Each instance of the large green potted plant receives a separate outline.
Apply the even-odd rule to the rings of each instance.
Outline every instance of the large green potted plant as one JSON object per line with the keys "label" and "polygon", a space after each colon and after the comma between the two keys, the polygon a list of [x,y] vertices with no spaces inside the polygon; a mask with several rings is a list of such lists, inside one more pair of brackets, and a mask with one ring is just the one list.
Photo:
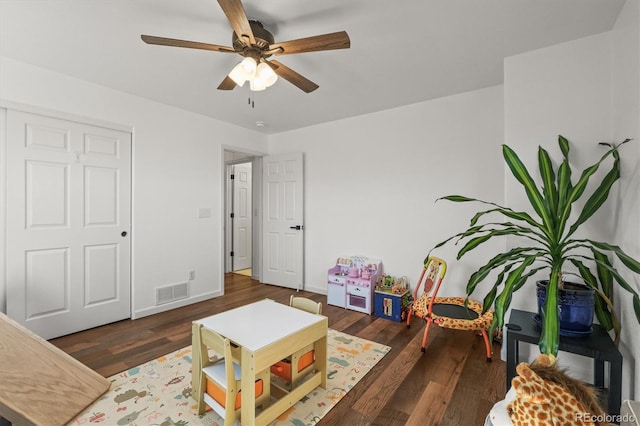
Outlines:
{"label": "large green potted plant", "polygon": [[[494,256],[470,276],[466,289],[467,295],[471,295],[488,276],[497,276],[483,299],[483,311],[494,308],[494,316],[490,336],[495,329],[501,329],[514,292],[524,287],[535,294],[533,276],[542,271],[549,271],[545,300],[541,310],[541,334],[539,345],[541,354],[557,356],[560,334],[558,310],[558,294],[563,282],[566,267],[571,265],[587,286],[595,290],[595,313],[600,324],[609,331],[614,330],[616,343],[619,339],[620,325],[613,308],[612,297],[615,282],[633,295],[633,305],[636,317],[640,324],[640,299],[638,294],[613,265],[610,255],[618,256],[620,266],[640,275],[640,262],[632,258],[616,245],[575,236],[576,231],[605,203],[612,186],[620,177],[619,147],[630,140],[614,145],[605,144],[609,149],[597,162],[576,176],[572,171],[569,159],[569,141],[560,135],[558,141],[562,157],[560,164],[555,167],[546,149],[538,148],[538,167],[542,183],[540,187],[514,151],[508,145],[503,145],[503,157],[513,175],[522,186],[530,203],[531,212],[520,211],[494,203],[458,195],[451,195],[440,198],[454,202],[477,202],[489,207],[473,215],[468,229],[437,244],[434,250],[454,240],[462,246],[457,255],[458,260],[487,241],[502,237],[517,238],[519,245]],[[607,158],[613,160],[611,169],[599,182],[586,201],[578,203],[589,187],[590,180]],[[579,204],[582,208],[577,215],[571,213]],[[490,220],[498,214],[504,222]]]}

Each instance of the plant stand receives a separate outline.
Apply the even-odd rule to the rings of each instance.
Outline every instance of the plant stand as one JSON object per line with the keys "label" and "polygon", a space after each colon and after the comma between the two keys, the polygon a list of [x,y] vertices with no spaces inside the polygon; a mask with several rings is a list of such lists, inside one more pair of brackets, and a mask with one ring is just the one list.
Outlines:
{"label": "plant stand", "polygon": [[[593,324],[593,334],[582,337],[572,337],[560,336],[559,350],[592,358],[594,363],[594,385],[600,389],[607,397],[607,413],[611,415],[620,415],[621,402],[622,367],[623,357],[613,342],[606,330],[599,325]],[[525,342],[537,345],[540,337],[540,330],[533,320],[534,313],[520,310],[513,309],[507,324],[506,338],[507,366],[506,379],[507,389],[511,388],[511,381],[515,375],[515,368],[519,361],[519,341]],[[605,389],[605,373],[604,366],[605,360],[609,365],[609,388]]]}

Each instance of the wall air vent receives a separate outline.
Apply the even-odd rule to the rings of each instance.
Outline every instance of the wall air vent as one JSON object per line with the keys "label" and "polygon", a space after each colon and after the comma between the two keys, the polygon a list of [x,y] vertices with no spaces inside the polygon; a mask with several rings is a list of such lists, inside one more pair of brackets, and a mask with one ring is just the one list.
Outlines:
{"label": "wall air vent", "polygon": [[161,287],[156,288],[156,305],[160,305],[164,304],[189,297],[189,287],[188,282],[185,282],[172,285]]}
{"label": "wall air vent", "polygon": [[184,283],[177,284],[173,286],[173,300],[177,300],[187,298],[189,295],[189,291],[188,282],[184,282]]}

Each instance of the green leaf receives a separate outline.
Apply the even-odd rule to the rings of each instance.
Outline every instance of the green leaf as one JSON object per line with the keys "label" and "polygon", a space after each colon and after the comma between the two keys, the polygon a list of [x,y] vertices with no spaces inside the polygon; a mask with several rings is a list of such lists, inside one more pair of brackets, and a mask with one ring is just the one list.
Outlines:
{"label": "green leaf", "polygon": [[[589,268],[581,261],[572,258],[570,260],[578,270],[585,283],[590,287],[595,290],[595,299],[594,297],[595,313],[599,322],[608,332],[614,328],[613,314],[610,310],[612,307],[610,298],[610,294],[606,294],[602,288],[602,282],[594,276]],[[611,279],[611,274],[604,268],[600,266],[596,263],[596,267],[598,271],[602,270],[606,271],[606,275]],[[605,255],[604,260],[601,256],[599,261],[608,263],[608,260]],[[603,295],[609,299],[609,302],[605,301]],[[616,329],[616,336],[620,331]],[[598,275],[601,275],[599,271]]]}
{"label": "green leaf", "polygon": [[524,271],[536,260],[536,256],[529,256],[515,269],[509,273],[504,285],[504,289],[496,299],[494,306],[495,309],[494,316],[498,316],[500,328],[504,323],[504,316],[510,304],[514,290],[514,288],[519,287],[523,284],[520,282],[528,278],[523,276]]}
{"label": "green leaf", "polygon": [[[608,264],[601,262],[596,259],[595,261],[601,266],[607,269],[612,275],[617,283],[625,290],[633,295],[633,299],[634,309],[636,316],[637,322],[640,324],[640,306],[640,300],[638,294],[630,284],[621,276],[617,270]],[[584,257],[583,255],[578,257]]]}
{"label": "green leaf", "polygon": [[[488,311],[491,307],[495,299],[497,292],[497,286],[494,286],[485,296],[483,300],[483,308],[482,312],[484,313]],[[502,281],[502,275],[496,282],[496,284]]]}
{"label": "green leaf", "polygon": [[558,191],[555,185],[555,173],[553,169],[553,165],[549,156],[548,152],[541,147],[538,148],[538,160],[540,173],[543,183],[543,189],[544,199],[552,219],[556,217],[558,202]]}
{"label": "green leaf", "polygon": [[469,236],[481,231],[485,225],[479,225],[481,226],[472,227],[463,232],[456,234],[437,244],[429,251],[423,263],[426,263],[428,258],[434,250],[443,246],[452,240],[457,238],[461,239]]}
{"label": "green leaf", "polygon": [[[468,201],[473,201],[484,204],[490,205],[496,207],[488,210],[479,212],[475,214],[470,223],[470,226],[474,226],[481,217],[488,214],[497,212],[512,219],[524,221],[534,227],[544,231],[544,227],[533,219],[527,212],[517,212],[505,207],[499,205],[495,203],[485,201],[477,199],[473,199],[466,197],[461,197]],[[454,197],[458,198],[462,196],[447,196],[440,199],[449,199],[449,197]]]}
{"label": "green leaf", "polygon": [[530,215],[525,212],[517,212],[510,209],[504,208],[500,208],[493,211],[500,213],[505,216],[512,219],[523,221],[527,223],[535,228],[539,229],[545,232],[545,229],[543,225],[535,221]]}
{"label": "green leaf", "polygon": [[567,221],[568,221],[571,211],[572,204],[581,197],[588,185],[589,180],[593,174],[595,174],[602,162],[608,157],[614,153],[617,149],[615,146],[603,154],[599,161],[594,164],[583,171],[577,183],[573,186],[564,206],[564,208],[561,212],[561,216],[558,225],[559,223],[558,235],[562,235]]}
{"label": "green leaf", "polygon": [[614,252],[621,262],[631,270],[637,274],[640,274],[640,262],[634,259],[625,253],[619,246],[611,245],[606,243],[598,242],[590,240],[576,240],[589,243],[596,247],[600,249],[609,251]]}
{"label": "green leaf", "polygon": [[638,323],[640,323],[640,299],[637,294],[634,294],[633,299],[633,304],[634,310]]}
{"label": "green leaf", "polygon": [[571,235],[602,206],[608,197],[612,186],[620,177],[619,160],[615,160],[612,168],[602,181],[599,186],[584,205],[583,209],[575,223],[571,227],[567,235]]}
{"label": "green leaf", "polygon": [[611,313],[608,309],[606,304],[600,295],[597,292],[594,299],[595,313],[598,321],[602,327],[609,331],[613,329],[613,323]]}
{"label": "green leaf", "polygon": [[478,233],[482,233],[492,231],[485,229],[487,223],[482,225],[474,226],[468,229],[463,232],[456,234],[450,237],[445,240],[438,243],[428,252],[425,258],[424,263],[426,263],[428,258],[434,250],[443,246],[452,240],[456,239],[460,240],[471,236]]}
{"label": "green leaf", "polygon": [[[489,275],[491,271],[509,262],[517,263],[523,261],[527,257],[532,255],[539,256],[543,254],[542,250],[530,247],[518,247],[512,249],[505,253],[500,253],[494,257],[472,274],[466,287],[466,293],[469,294],[473,293],[477,285],[485,279]],[[505,271],[509,270],[511,266],[509,266]]]}
{"label": "green leaf", "polygon": [[442,199],[454,202],[463,202],[480,201],[473,198],[465,197],[467,196],[455,195],[449,195],[437,199],[436,201]]}
{"label": "green leaf", "polygon": [[594,289],[598,289],[599,287],[598,282],[596,278],[587,267],[583,263],[576,259],[569,259],[578,270],[580,275],[585,282],[588,286]]}
{"label": "green leaf", "polygon": [[484,243],[494,237],[499,236],[503,236],[508,235],[512,236],[514,235],[518,235],[518,232],[512,229],[506,229],[502,230],[494,230],[484,235],[470,239],[462,248],[457,255],[457,261],[468,252],[476,248],[480,245]]}
{"label": "green leaf", "polygon": [[608,331],[613,328],[613,324],[610,311],[609,310],[606,303],[602,297],[599,282],[587,267],[581,262],[576,259],[569,259],[577,268],[584,282],[590,287],[595,290],[594,298],[595,312],[599,322]]}
{"label": "green leaf", "polygon": [[522,279],[514,286],[513,291],[513,292],[517,291],[527,282],[530,277],[534,275],[541,270],[548,268],[548,266],[543,266],[541,267],[534,268],[530,270],[526,273],[527,274],[522,275]]}
{"label": "green leaf", "polygon": [[515,178],[522,184],[529,200],[532,206],[541,219],[544,227],[549,235],[551,234],[552,228],[551,226],[553,222],[550,213],[545,205],[544,200],[537,188],[535,183],[530,174],[515,152],[511,148],[506,145],[503,145],[503,155],[506,162]]}
{"label": "green leaf", "polygon": [[[621,287],[627,291],[635,296],[637,296],[636,292],[630,284],[620,275],[616,269],[605,265],[601,263],[598,263],[609,269],[615,280]],[[639,318],[639,324],[640,322],[640,316]]]}
{"label": "green leaf", "polygon": [[597,259],[596,268],[599,282],[603,292],[608,298],[612,298],[613,284],[613,278],[611,274],[607,268],[602,267],[599,263],[601,263],[612,266],[609,260],[608,256],[592,247],[590,248],[596,261]]}
{"label": "green leaf", "polygon": [[564,158],[568,160],[569,149],[570,149],[568,140],[564,137],[562,135],[558,135],[558,140],[559,146]]}
{"label": "green leaf", "polygon": [[[491,290],[487,294],[483,300],[483,313],[488,311],[492,306],[495,300],[498,288],[502,283],[504,279],[504,275],[510,270],[513,265],[510,264],[505,266],[496,279]],[[471,296],[471,293],[467,293],[467,296]]]}
{"label": "green leaf", "polygon": [[571,169],[567,159],[565,159],[559,167],[558,172],[557,180],[558,200],[557,212],[564,212],[567,208],[569,213],[571,212],[571,206],[569,203],[567,206],[568,198],[572,190],[571,177]]}
{"label": "green leaf", "polygon": [[558,143],[563,156],[563,160],[558,169],[557,185],[558,195],[558,204],[557,213],[562,212],[568,207],[570,212],[570,203],[567,207],[567,200],[572,189],[571,178],[571,168],[569,164],[569,151],[570,149],[568,140],[561,135],[558,135]]}

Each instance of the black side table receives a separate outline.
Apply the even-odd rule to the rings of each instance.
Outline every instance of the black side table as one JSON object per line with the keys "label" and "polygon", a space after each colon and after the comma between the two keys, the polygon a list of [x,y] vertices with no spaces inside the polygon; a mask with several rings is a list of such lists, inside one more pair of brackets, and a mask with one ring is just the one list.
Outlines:
{"label": "black side table", "polygon": [[[560,336],[559,350],[588,357],[594,359],[594,385],[606,394],[607,390],[604,385],[604,366],[605,360],[609,365],[609,377],[610,385],[608,391],[608,406],[607,413],[611,415],[620,415],[621,401],[622,367],[623,357],[613,342],[606,330],[599,325],[593,324],[593,334],[580,337],[572,337]],[[507,389],[511,388],[511,380],[516,374],[515,368],[519,361],[519,341],[535,344],[539,343],[540,331],[533,319],[534,313],[520,310],[512,309],[506,331],[507,357],[507,370],[506,375]]]}

